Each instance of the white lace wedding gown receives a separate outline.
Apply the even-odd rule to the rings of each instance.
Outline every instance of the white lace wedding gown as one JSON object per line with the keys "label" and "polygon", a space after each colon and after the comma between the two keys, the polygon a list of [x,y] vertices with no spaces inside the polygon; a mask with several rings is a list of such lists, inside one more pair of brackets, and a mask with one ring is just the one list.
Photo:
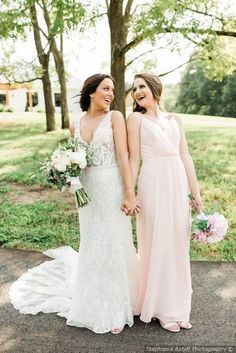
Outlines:
{"label": "white lace wedding gown", "polygon": [[[121,328],[127,323],[130,327],[133,323],[133,311],[138,294],[139,266],[134,245],[132,241],[131,224],[130,218],[120,211],[120,206],[123,194],[121,178],[116,160],[111,123],[112,112],[108,112],[104,117],[94,134],[93,140],[89,146],[94,152],[93,159],[95,166],[86,169],[81,178],[82,184],[92,200],[87,206],[79,210],[80,232],[80,247],[78,253],[68,246],[43,252],[55,260],[47,261],[23,274],[10,288],[10,298],[14,307],[24,314],[31,314],[55,312],[66,318],[68,325],[87,328],[97,333],[109,332],[113,328]],[[80,120],[75,126],[75,138],[85,143],[80,135]]]}

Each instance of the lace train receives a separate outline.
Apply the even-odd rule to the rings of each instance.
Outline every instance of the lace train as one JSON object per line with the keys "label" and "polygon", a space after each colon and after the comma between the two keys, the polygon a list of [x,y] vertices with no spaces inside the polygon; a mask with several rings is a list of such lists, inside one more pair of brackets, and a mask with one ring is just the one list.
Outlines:
{"label": "lace train", "polygon": [[[67,319],[67,324],[80,327],[85,327],[97,333],[108,333],[111,329],[133,324],[133,312],[138,293],[139,279],[139,265],[132,239],[132,233],[131,220],[120,209],[123,193],[121,176],[116,162],[110,111],[104,118],[102,123],[94,136],[91,146],[96,166],[88,168],[82,174],[81,181],[91,200],[87,206],[79,210],[80,236],[79,254],[70,247],[64,247],[46,251],[45,255],[55,259],[51,261],[47,261],[24,274],[11,286],[10,295],[14,307],[24,314],[36,314],[41,311],[45,313],[56,312]],[[81,139],[79,131],[79,125],[77,126],[75,138]]]}

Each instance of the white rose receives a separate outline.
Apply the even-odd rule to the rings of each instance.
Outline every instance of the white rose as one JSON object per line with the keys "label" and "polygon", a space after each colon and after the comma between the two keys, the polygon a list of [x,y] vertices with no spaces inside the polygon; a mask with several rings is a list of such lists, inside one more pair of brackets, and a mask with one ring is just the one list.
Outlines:
{"label": "white rose", "polygon": [[54,151],[54,153],[52,155],[51,159],[53,160],[58,158],[62,155],[61,154],[59,150],[58,150]]}
{"label": "white rose", "polygon": [[69,160],[68,161],[68,165],[74,163],[74,152],[73,152],[69,150],[70,151],[67,151],[65,155],[65,159]]}
{"label": "white rose", "polygon": [[87,166],[87,162],[85,157],[84,159],[80,161],[79,166],[82,170],[83,169]]}
{"label": "white rose", "polygon": [[79,149],[81,150],[77,151],[78,156],[80,156],[80,158],[86,158],[86,151],[83,149]]}
{"label": "white rose", "polygon": [[67,163],[65,163],[65,161],[61,159],[59,160],[60,159],[56,160],[53,163],[53,167],[57,170],[61,172],[65,172],[67,168]]}
{"label": "white rose", "polygon": [[78,164],[79,164],[80,160],[80,157],[77,152],[73,152],[72,161],[73,163]]}
{"label": "white rose", "polygon": [[82,169],[86,167],[87,166],[86,155],[86,151],[82,149],[77,152],[74,152],[74,154],[73,159],[74,163],[78,164]]}
{"label": "white rose", "polygon": [[73,156],[73,152],[70,150],[65,150],[67,151],[63,151],[61,155],[61,157],[68,166],[72,163]]}

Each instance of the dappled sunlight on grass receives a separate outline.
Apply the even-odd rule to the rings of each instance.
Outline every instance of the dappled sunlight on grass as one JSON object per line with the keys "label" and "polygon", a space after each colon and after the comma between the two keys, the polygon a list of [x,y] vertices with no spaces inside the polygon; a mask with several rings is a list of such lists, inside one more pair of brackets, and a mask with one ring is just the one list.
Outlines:
{"label": "dappled sunlight on grass", "polygon": [[236,119],[234,118],[213,117],[213,116],[192,115],[188,114],[179,114],[179,113],[176,115],[180,116],[185,126],[191,128],[201,127],[202,128],[207,127],[205,128],[212,126],[213,128],[220,127],[229,127],[231,126],[236,128]]}
{"label": "dappled sunlight on grass", "polygon": [[5,162],[9,161],[14,162],[14,161],[20,159],[18,158],[23,158],[27,157],[32,156],[32,152],[31,151],[26,149],[27,148],[20,148],[14,147],[11,149],[6,150],[2,149],[2,150],[0,153],[0,158],[1,162]]}
{"label": "dappled sunlight on grass", "polygon": [[0,154],[0,158],[1,162],[5,162],[10,161],[12,162],[20,159],[21,160],[29,156],[33,157],[35,153],[37,153],[43,156],[50,153],[54,147],[56,147],[59,141],[63,140],[68,138],[69,134],[61,131],[53,134],[51,140],[47,134],[40,134],[32,136],[25,136],[14,140],[9,142],[5,142],[5,146],[1,147]]}
{"label": "dappled sunlight on grass", "polygon": [[19,166],[15,166],[9,165],[8,166],[2,167],[0,167],[0,175],[11,173],[17,171],[18,167]]}

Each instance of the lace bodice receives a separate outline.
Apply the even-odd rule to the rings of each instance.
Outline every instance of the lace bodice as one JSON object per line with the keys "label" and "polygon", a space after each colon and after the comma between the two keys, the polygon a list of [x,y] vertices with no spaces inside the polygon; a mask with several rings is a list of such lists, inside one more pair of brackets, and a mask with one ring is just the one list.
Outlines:
{"label": "lace bodice", "polygon": [[109,111],[103,118],[101,122],[95,131],[92,140],[90,144],[86,143],[81,136],[80,131],[80,124],[81,116],[75,124],[75,138],[82,142],[82,143],[86,144],[93,154],[93,166],[109,166],[118,164],[117,163],[113,135],[113,131],[112,127],[111,122],[112,111]]}

